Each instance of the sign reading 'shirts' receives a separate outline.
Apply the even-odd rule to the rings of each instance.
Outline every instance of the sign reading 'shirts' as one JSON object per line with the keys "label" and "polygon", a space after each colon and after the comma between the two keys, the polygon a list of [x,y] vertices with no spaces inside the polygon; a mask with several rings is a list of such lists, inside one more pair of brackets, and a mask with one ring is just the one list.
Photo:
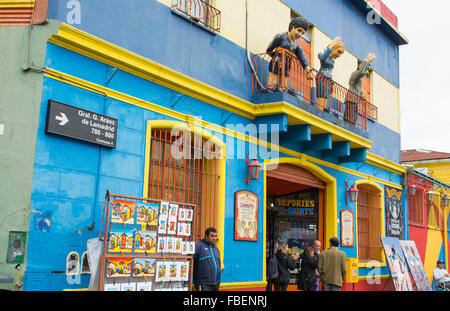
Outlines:
{"label": "sign reading 'shirts'", "polygon": [[112,148],[116,148],[117,130],[118,120],[113,118],[79,108],[60,103],[49,99],[48,106],[46,128],[46,133],[52,133]]}

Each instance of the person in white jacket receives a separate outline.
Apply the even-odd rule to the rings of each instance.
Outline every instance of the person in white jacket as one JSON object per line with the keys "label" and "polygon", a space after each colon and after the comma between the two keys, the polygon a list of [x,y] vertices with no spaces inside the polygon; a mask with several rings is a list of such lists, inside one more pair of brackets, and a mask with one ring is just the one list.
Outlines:
{"label": "person in white jacket", "polygon": [[433,276],[437,283],[441,283],[445,284],[445,288],[446,288],[450,289],[450,276],[447,270],[444,269],[444,262],[440,260],[438,260],[437,263],[437,267],[435,268],[433,272]]}

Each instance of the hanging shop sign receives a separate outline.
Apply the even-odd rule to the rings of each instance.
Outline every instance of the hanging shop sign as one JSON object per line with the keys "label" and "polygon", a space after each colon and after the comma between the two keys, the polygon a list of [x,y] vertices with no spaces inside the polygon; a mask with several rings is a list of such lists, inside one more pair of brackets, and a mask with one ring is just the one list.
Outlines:
{"label": "hanging shop sign", "polygon": [[354,245],[354,215],[352,211],[348,209],[346,209],[341,211],[341,246],[344,247],[353,247]]}
{"label": "hanging shop sign", "polygon": [[46,127],[45,132],[59,135],[88,142],[111,148],[116,148],[117,129],[118,120],[110,117],[76,107],[67,105],[49,99],[48,104]]}
{"label": "hanging shop sign", "polygon": [[386,237],[396,237],[399,239],[403,239],[403,219],[402,196],[402,191],[398,189],[387,186],[385,186],[385,204],[386,226]]}
{"label": "hanging shop sign", "polygon": [[237,191],[235,194],[235,227],[234,238],[235,240],[252,241],[258,241],[258,212],[259,200],[257,195],[249,191],[244,190],[242,191]]}
{"label": "hanging shop sign", "polygon": [[276,204],[280,211],[280,216],[309,216],[313,217],[316,216],[316,208],[318,205],[318,201],[314,200],[294,199],[286,198],[276,198]]}

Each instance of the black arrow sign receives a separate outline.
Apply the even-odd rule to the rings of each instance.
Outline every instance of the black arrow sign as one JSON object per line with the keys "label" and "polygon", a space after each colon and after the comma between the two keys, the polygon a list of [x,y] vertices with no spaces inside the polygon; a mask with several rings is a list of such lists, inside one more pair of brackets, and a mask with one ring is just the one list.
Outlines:
{"label": "black arrow sign", "polygon": [[117,128],[118,120],[110,117],[76,107],[67,105],[49,99],[48,104],[46,127],[45,132],[68,137],[112,148],[116,148]]}

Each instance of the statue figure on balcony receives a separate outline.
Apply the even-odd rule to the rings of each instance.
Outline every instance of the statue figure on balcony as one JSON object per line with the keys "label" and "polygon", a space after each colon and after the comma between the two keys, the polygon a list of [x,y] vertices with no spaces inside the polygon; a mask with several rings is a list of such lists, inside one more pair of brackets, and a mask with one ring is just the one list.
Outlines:
{"label": "statue figure on balcony", "polygon": [[[345,108],[344,114],[344,118],[348,121],[354,124],[357,122],[358,114],[358,105],[361,101],[362,91],[362,79],[365,74],[369,73],[369,65],[376,57],[376,55],[370,52],[366,57],[364,61],[358,60],[358,66],[356,71],[351,74],[349,81],[349,91],[346,96],[344,104]],[[367,98],[363,100],[368,100]]]}
{"label": "statue figure on balcony", "polygon": [[[297,17],[292,19],[289,25],[288,32],[277,34],[269,45],[266,51],[272,58],[269,64],[268,89],[274,89],[278,81],[278,91],[285,91],[288,87],[288,79],[291,67],[291,63],[292,57],[296,57],[304,69],[309,80],[313,79],[309,62],[304,52],[297,41],[310,27],[306,19],[302,17]],[[284,77],[281,77],[283,65],[283,52],[285,52]]]}
{"label": "statue figure on balcony", "polygon": [[317,107],[323,111],[326,107],[327,100],[333,89],[332,72],[334,68],[335,60],[342,55],[345,51],[345,46],[340,37],[336,37],[327,47],[324,52],[319,53],[318,55],[321,65],[319,73],[316,77],[316,85]]}

